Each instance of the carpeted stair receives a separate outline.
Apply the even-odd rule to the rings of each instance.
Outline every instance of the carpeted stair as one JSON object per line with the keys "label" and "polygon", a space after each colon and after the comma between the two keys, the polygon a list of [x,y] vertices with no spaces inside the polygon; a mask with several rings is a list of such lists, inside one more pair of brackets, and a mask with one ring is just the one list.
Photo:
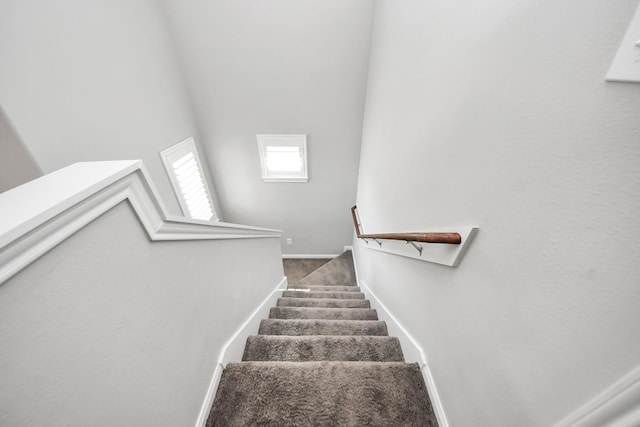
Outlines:
{"label": "carpeted stair", "polygon": [[283,292],[283,297],[296,298],[321,298],[354,299],[364,299],[364,295],[360,292],[338,291],[317,291],[310,289],[306,291],[302,291],[295,289],[297,290],[287,290]]}
{"label": "carpeted stair", "polygon": [[403,362],[404,360],[399,341],[395,338],[384,336],[273,336],[253,336],[248,339],[244,354],[243,361],[330,361],[334,360],[349,361],[386,361]]}
{"label": "carpeted stair", "polygon": [[262,335],[363,335],[384,336],[388,335],[386,324],[381,321],[350,321],[328,320],[272,319],[266,319],[261,322],[260,328],[258,333]]}
{"label": "carpeted stair", "polygon": [[360,299],[348,299],[326,298],[279,298],[277,302],[277,307],[315,307],[338,308],[370,308],[370,303],[368,300]]}
{"label": "carpeted stair", "polygon": [[346,252],[289,286],[270,313],[269,318],[262,321],[257,335],[248,338],[242,362],[228,364],[224,370],[208,420],[207,426],[399,426],[438,426],[418,364],[405,364],[398,338],[389,337],[385,323],[378,320],[377,314],[355,284],[351,252]]}

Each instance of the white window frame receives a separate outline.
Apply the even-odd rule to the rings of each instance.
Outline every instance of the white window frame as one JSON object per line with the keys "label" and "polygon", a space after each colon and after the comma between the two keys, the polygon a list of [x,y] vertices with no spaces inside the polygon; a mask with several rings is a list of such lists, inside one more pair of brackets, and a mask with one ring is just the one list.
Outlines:
{"label": "white window frame", "polygon": [[179,203],[182,212],[185,217],[196,219],[191,214],[185,195],[182,190],[180,184],[173,167],[173,163],[188,154],[192,153],[199,171],[205,190],[207,199],[211,209],[212,217],[206,221],[219,221],[213,204],[212,193],[209,187],[193,137],[190,137],[163,150],[159,153],[168,176]]}
{"label": "white window frame", "polygon": [[[308,182],[307,152],[307,141],[306,134],[257,134],[257,141],[262,171],[262,179],[266,182]],[[279,173],[269,170],[267,163],[267,147],[297,147],[301,158],[301,168],[299,172],[293,173]]]}

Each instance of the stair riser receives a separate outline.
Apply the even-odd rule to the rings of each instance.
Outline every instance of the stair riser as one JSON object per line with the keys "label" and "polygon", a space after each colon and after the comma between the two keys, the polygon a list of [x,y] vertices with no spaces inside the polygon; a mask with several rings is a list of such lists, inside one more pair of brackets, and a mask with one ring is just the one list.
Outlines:
{"label": "stair riser", "polygon": [[370,303],[368,300],[352,299],[324,299],[302,298],[279,298],[277,304],[278,307],[313,307],[336,308],[370,308]]}
{"label": "stair riser", "polygon": [[385,323],[381,321],[352,321],[318,320],[283,319],[266,319],[261,322],[259,330],[259,335],[279,335],[294,336],[317,335],[349,335],[388,336],[388,331]]}
{"label": "stair riser", "polygon": [[312,292],[361,292],[360,288],[356,286],[309,286],[293,285],[289,285],[287,289],[307,289]]}
{"label": "stair riser", "polygon": [[324,319],[347,320],[378,320],[376,311],[372,309],[360,309],[356,308],[348,309],[326,308],[288,307],[275,307],[270,310],[269,318],[274,319]]}
{"label": "stair riser", "polygon": [[296,362],[319,361],[361,361],[384,362],[404,362],[402,351],[398,339],[391,337],[350,337],[346,336],[340,337],[333,336],[327,337],[319,337],[315,336],[309,337],[251,336],[247,341],[242,361],[283,361]]}
{"label": "stair riser", "polygon": [[293,291],[284,291],[282,297],[303,298],[321,298],[352,299],[365,299],[364,294],[360,292],[315,292]]}

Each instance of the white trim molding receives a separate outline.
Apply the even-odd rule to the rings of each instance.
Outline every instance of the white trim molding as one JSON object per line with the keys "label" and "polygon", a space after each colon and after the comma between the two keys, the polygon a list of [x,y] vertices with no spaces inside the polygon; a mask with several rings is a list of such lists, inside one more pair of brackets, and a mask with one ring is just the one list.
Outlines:
{"label": "white trim molding", "polygon": [[282,295],[279,293],[287,289],[287,278],[283,277],[276,287],[254,311],[225,344],[221,351],[208,388],[196,423],[196,427],[205,427],[223,371],[228,363],[241,360],[248,336],[257,334],[261,320],[267,318],[270,308],[276,305],[277,299]]}
{"label": "white trim molding", "polygon": [[572,413],[554,425],[554,427],[628,427],[640,425],[640,365]]}
{"label": "white trim molding", "polygon": [[0,224],[0,284],[95,219],[124,201],[129,201],[151,241],[216,239],[281,238],[281,231],[220,222],[214,223],[169,215],[140,159],[123,161],[89,162],[77,163],[0,194],[0,210],[2,217]]}
{"label": "white trim molding", "polygon": [[631,20],[631,21],[605,79],[610,82],[640,83],[640,62],[638,59],[638,54],[640,47],[640,4]]}
{"label": "white trim molding", "polygon": [[358,284],[367,299],[369,299],[373,308],[377,311],[379,319],[385,321],[390,335],[398,338],[400,342],[407,363],[417,363],[421,370],[428,392],[431,403],[437,418],[439,427],[448,427],[449,425],[437,389],[435,382],[427,361],[424,350],[404,327],[386,307],[364,282],[360,281]]}
{"label": "white trim molding", "polygon": [[430,400],[440,427],[449,427],[449,425],[433,376],[429,367],[426,355],[423,349],[407,330],[396,318],[370,289],[365,282],[359,279],[358,271],[354,251],[352,254],[357,284],[361,289],[365,296],[371,303],[372,308],[376,309],[379,319],[386,322],[389,335],[397,337],[401,344],[405,360],[409,363],[417,363],[421,370],[428,392]]}
{"label": "white trim molding", "polygon": [[[367,248],[379,251],[393,254],[428,262],[454,267],[458,265],[468,249],[471,242],[478,231],[478,227],[472,226],[466,227],[456,227],[451,229],[443,230],[441,232],[456,232],[460,234],[462,239],[461,244],[414,243],[423,249],[420,251],[405,241],[389,240],[379,240],[379,243],[371,239],[358,239],[361,245]],[[435,230],[432,232],[438,232],[441,230]]]}

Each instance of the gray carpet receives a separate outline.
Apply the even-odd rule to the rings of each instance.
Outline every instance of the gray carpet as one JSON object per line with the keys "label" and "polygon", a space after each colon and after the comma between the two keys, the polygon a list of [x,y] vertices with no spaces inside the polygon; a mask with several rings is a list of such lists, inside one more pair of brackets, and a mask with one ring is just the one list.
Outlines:
{"label": "gray carpet", "polygon": [[377,313],[374,309],[350,308],[352,309],[333,308],[299,307],[274,307],[270,309],[269,318],[276,319],[323,319],[346,320],[378,320]]}
{"label": "gray carpet", "polygon": [[377,313],[356,286],[351,253],[347,252],[291,284],[270,312],[269,318],[262,321],[257,335],[248,338],[242,362],[228,364],[223,373],[207,423],[207,427],[260,426],[402,426],[438,427],[419,366],[405,363],[399,341],[388,335],[386,324],[378,319]]}
{"label": "gray carpet", "polygon": [[436,421],[419,368],[416,364],[369,362],[243,362],[230,364],[225,368],[218,391],[225,398],[217,399],[207,425],[224,427],[257,426],[287,427],[292,426],[403,426],[427,427],[438,426]]}
{"label": "gray carpet", "polygon": [[277,302],[277,307],[315,307],[338,308],[370,308],[370,301],[363,299],[345,299],[323,298],[279,298]]}
{"label": "gray carpet", "polygon": [[287,288],[292,290],[297,289],[303,289],[312,292],[361,292],[360,288],[356,286],[339,286],[335,285],[323,286],[316,286],[300,285],[294,284],[296,285],[291,285]]}
{"label": "gray carpet", "polygon": [[266,319],[261,322],[259,330],[259,334],[264,335],[360,335],[383,336],[389,335],[387,329],[385,322],[379,321],[358,321],[303,319]]}
{"label": "gray carpet", "polygon": [[283,259],[283,264],[284,272],[289,284],[296,284],[298,281],[330,261],[332,259],[328,258],[326,259]]}
{"label": "gray carpet", "polygon": [[356,279],[352,255],[351,251],[347,251],[330,261],[297,282],[298,285],[318,285],[322,286],[331,285],[356,285]]}
{"label": "gray carpet", "polygon": [[382,336],[253,336],[248,339],[242,361],[293,361],[297,362],[308,361],[352,361],[405,362],[398,339],[394,337]]}
{"label": "gray carpet", "polygon": [[283,292],[283,297],[302,298],[332,298],[345,299],[349,298],[360,299],[364,299],[364,294],[360,292],[344,292],[322,291],[308,291],[288,290]]}

